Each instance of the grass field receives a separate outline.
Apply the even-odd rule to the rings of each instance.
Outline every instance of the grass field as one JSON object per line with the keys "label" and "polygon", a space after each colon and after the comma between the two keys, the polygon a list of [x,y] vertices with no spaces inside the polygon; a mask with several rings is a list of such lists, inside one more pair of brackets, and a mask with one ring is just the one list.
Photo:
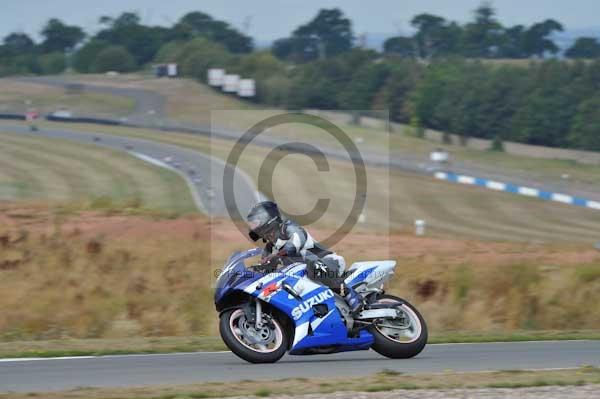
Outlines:
{"label": "grass field", "polygon": [[0,112],[6,112],[25,113],[29,108],[33,108],[42,113],[50,113],[63,107],[68,109],[76,115],[85,115],[126,116],[134,109],[135,104],[133,100],[125,97],[99,93],[84,92],[80,93],[68,93],[65,89],[27,82],[22,82],[6,79],[0,79]]}
{"label": "grass field", "polygon": [[71,206],[77,208],[133,208],[178,213],[193,212],[195,208],[186,184],[180,177],[173,173],[138,160],[128,155],[91,145],[76,144],[69,141],[42,138],[38,136],[0,132],[0,201],[38,201]]}
{"label": "grass field", "polygon": [[[409,231],[415,219],[427,220],[429,234],[436,236],[453,235],[487,240],[574,242],[596,242],[600,236],[600,212],[592,210],[500,193],[474,187],[467,187],[438,181],[432,178],[398,172],[388,172],[375,168],[369,168],[368,177],[367,223],[359,227],[398,231]],[[333,227],[346,217],[354,197],[355,187],[353,172],[349,163],[330,161],[331,171],[318,173],[309,158],[298,156],[285,157],[278,165],[275,174],[274,192],[284,208],[295,213],[306,211],[314,205],[317,198],[328,196],[334,200],[321,223]],[[146,130],[84,125],[70,126],[75,129],[150,139],[212,153],[216,156],[226,158],[232,146],[232,142],[217,140],[210,141],[204,137],[186,134],[169,133]],[[256,181],[259,167],[268,152],[264,149],[251,146],[239,165]],[[54,128],[63,126],[59,124],[46,124]]]}

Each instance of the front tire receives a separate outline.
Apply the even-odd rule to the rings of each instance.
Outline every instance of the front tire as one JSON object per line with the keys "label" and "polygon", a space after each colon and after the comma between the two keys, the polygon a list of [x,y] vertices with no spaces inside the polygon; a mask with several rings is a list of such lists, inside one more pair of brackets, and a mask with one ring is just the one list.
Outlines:
{"label": "front tire", "polygon": [[[369,327],[369,331],[374,335],[374,342],[371,348],[380,354],[389,358],[400,359],[412,358],[420,353],[424,348],[427,343],[428,335],[428,330],[424,319],[415,307],[401,298],[390,295],[382,295],[377,299],[376,303],[388,303],[392,306],[397,307],[404,312],[405,317],[401,323],[396,319],[387,319],[375,320],[373,326]],[[400,327],[403,329],[395,329],[389,327]],[[404,320],[411,320],[409,324]]]}
{"label": "front tire", "polygon": [[243,308],[235,308],[223,312],[220,317],[219,329],[221,337],[228,348],[239,357],[251,363],[273,363],[279,360],[285,353],[288,347],[289,339],[282,324],[278,321],[276,317],[265,317],[264,327],[258,330],[246,320],[245,314]]}

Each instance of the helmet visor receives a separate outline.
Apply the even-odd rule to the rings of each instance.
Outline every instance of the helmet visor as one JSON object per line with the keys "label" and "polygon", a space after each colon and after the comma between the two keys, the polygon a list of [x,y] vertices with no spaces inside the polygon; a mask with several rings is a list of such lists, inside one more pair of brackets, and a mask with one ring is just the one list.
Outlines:
{"label": "helmet visor", "polygon": [[266,234],[276,229],[277,223],[277,216],[270,215],[266,210],[262,209],[257,209],[249,215],[247,219],[247,224],[250,230],[254,232],[260,236],[264,238]]}

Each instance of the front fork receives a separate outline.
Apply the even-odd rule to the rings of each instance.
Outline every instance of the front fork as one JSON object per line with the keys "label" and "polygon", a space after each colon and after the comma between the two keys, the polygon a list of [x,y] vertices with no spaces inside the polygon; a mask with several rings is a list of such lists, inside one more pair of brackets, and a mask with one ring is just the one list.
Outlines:
{"label": "front fork", "polygon": [[256,329],[259,329],[263,327],[263,320],[264,320],[262,308],[262,304],[261,300],[255,298],[249,302],[244,305],[243,310],[246,316],[246,320],[251,323],[253,323]]}
{"label": "front fork", "polygon": [[257,330],[261,328],[262,328],[262,307],[260,299],[256,299],[255,302],[255,327]]}

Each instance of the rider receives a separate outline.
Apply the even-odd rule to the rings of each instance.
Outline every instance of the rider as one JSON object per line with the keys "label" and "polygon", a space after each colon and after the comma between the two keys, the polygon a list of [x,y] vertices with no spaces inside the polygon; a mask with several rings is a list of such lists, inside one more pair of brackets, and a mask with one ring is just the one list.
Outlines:
{"label": "rider", "polygon": [[363,303],[361,297],[352,287],[343,286],[343,279],[339,277],[346,267],[344,258],[322,246],[302,227],[293,221],[283,219],[276,203],[269,201],[264,201],[253,206],[247,217],[247,222],[250,228],[249,237],[255,241],[262,239],[266,243],[263,253],[263,263],[267,263],[277,256],[287,263],[292,263],[296,261],[304,261],[307,265],[308,276],[314,280],[318,280],[329,287],[346,293],[345,299],[354,314],[362,309]]}

